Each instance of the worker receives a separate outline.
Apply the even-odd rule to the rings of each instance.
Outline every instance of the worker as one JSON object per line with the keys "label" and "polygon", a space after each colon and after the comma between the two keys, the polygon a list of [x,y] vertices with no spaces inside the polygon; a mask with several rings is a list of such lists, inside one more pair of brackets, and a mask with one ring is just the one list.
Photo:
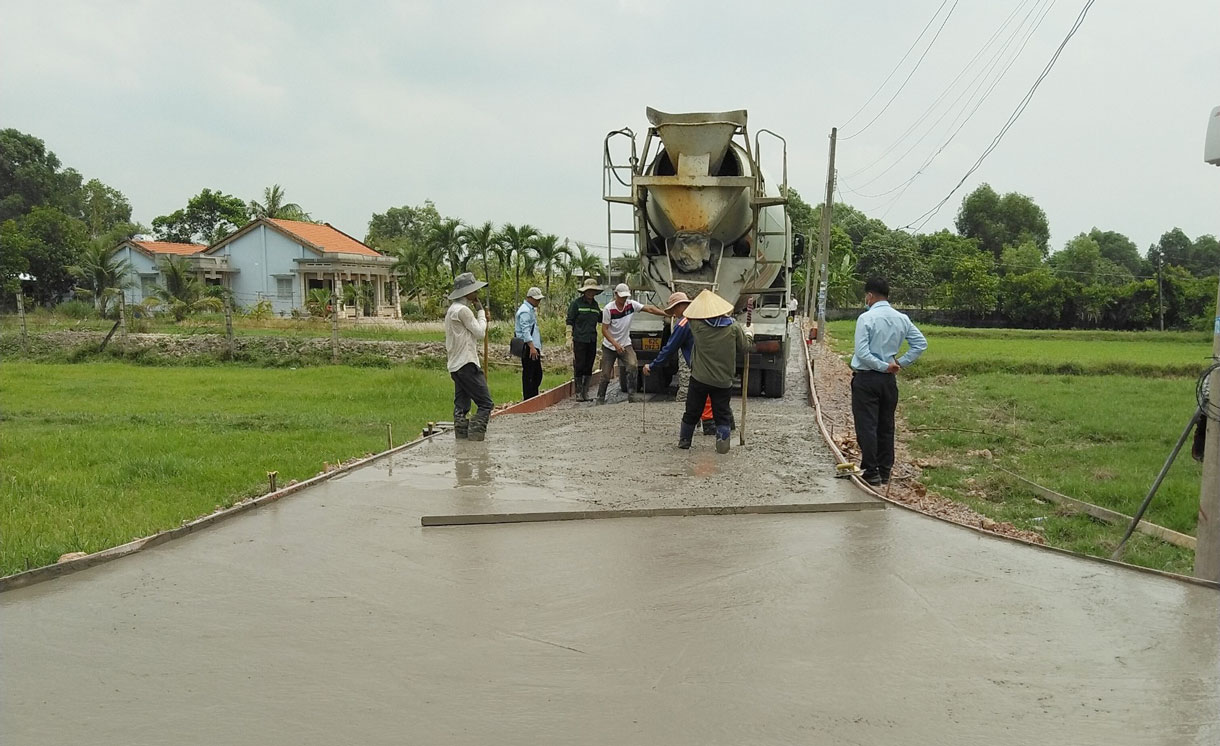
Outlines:
{"label": "worker", "polygon": [[542,343],[537,321],[537,307],[545,296],[539,287],[530,287],[515,315],[515,337],[525,341],[521,351],[522,367],[522,399],[527,400],[538,395],[543,376],[542,357]]}
{"label": "worker", "polygon": [[[853,420],[861,455],[860,467],[863,480],[874,487],[889,483],[894,463],[895,412],[898,402],[897,373],[917,360],[928,347],[925,337],[906,315],[893,308],[888,301],[890,289],[887,280],[874,276],[865,283],[865,301],[868,309],[857,318],[854,341],[854,352],[850,363],[853,373],[851,384]],[[897,357],[904,340],[908,345],[907,353]]]}
{"label": "worker", "polygon": [[706,399],[710,396],[716,429],[716,451],[721,454],[729,452],[732,423],[729,401],[739,358],[744,360],[753,336],[752,328],[747,325],[744,329],[729,315],[733,310],[733,305],[710,290],[703,290],[686,309],[684,313],[694,340],[690,383],[679,435],[679,448],[688,449]]}
{"label": "worker", "polygon": [[[486,337],[488,317],[478,298],[477,291],[487,286],[487,282],[477,281],[472,273],[467,272],[458,275],[454,282],[454,290],[447,296],[452,302],[444,317],[447,358],[447,366],[455,386],[454,405],[454,432],[456,438],[483,442],[493,406],[485,375],[480,366],[478,354],[479,343]],[[467,419],[472,400],[477,407],[474,419]]]}
{"label": "worker", "polygon": [[602,289],[597,281],[591,278],[585,280],[580,289],[580,293],[571,303],[568,309],[566,322],[572,329],[574,383],[576,400],[583,402],[589,401],[588,389],[596,357],[598,327],[602,314],[602,310],[595,297]]}
{"label": "worker", "polygon": [[[688,319],[682,315],[690,303],[689,297],[684,292],[676,292],[670,295],[664,310],[671,318],[672,326],[670,336],[654,360],[643,367],[642,371],[645,376],[650,376],[653,370],[663,368],[677,349],[683,355],[678,367],[678,386],[675,401],[685,401],[689,384],[691,357],[694,345]],[[706,400],[701,419],[703,435],[714,435],[716,431],[710,397]]]}
{"label": "worker", "polygon": [[796,314],[799,309],[799,303],[795,297],[791,297],[786,305],[788,323],[792,323],[795,319]]}
{"label": "worker", "polygon": [[609,383],[612,379],[616,363],[623,368],[629,402],[635,402],[637,359],[630,337],[630,331],[633,315],[640,311],[664,317],[665,312],[660,308],[631,299],[631,291],[627,283],[620,283],[615,288],[613,301],[604,308],[602,314],[602,330],[603,336],[601,373],[597,397],[597,404],[604,404]]}

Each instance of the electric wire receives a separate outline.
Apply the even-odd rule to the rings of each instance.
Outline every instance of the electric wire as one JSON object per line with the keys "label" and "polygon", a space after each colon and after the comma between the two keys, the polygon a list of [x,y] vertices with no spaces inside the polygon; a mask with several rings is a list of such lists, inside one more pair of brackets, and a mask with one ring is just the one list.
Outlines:
{"label": "electric wire", "polygon": [[[881,109],[864,127],[849,135],[840,136],[840,140],[844,141],[849,140],[861,134],[872,126],[885,112],[897,97],[905,88],[907,84],[911,79],[919,68],[924,59],[934,45],[957,6],[960,0],[954,0],[954,2],[945,16],[941,24],[923,52],[912,68],[910,72],[895,92]],[[945,0],[937,11],[938,15],[947,0]],[[903,61],[900,59],[899,67]],[[935,20],[936,16],[935,14],[932,20]],[[903,59],[904,61],[907,55],[904,55]],[[922,38],[923,31],[919,38]],[[915,43],[918,44],[918,37]],[[889,78],[887,75],[887,82]],[[885,86],[883,82],[882,87]],[[856,115],[851,118],[854,119]],[[908,50],[908,55],[910,50]],[[872,100],[870,96],[870,101]]]}
{"label": "electric wire", "polygon": [[1087,0],[1072,26],[1039,76],[1026,94],[1021,100],[997,135],[960,180],[941,201],[903,227],[917,231],[923,228],[956,193],[971,175],[975,173],[989,155],[998,147],[1004,136],[1016,122],[1032,100],[1035,93],[1053,68],[1066,46],[1082,25],[1095,0]]}

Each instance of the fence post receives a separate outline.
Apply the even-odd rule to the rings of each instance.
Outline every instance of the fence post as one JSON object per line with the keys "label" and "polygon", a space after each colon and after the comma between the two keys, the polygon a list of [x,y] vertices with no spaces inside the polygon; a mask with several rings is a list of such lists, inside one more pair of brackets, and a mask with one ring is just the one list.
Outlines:
{"label": "fence post", "polygon": [[233,327],[232,308],[232,302],[228,299],[224,299],[224,310],[226,329],[226,340],[229,359],[233,359],[235,352],[235,344]]}
{"label": "fence post", "polygon": [[119,345],[121,349],[127,351],[128,331],[126,320],[126,315],[125,294],[120,291],[118,298],[120,333]]}
{"label": "fence post", "polygon": [[331,298],[331,319],[332,323],[331,334],[332,364],[339,364],[339,326],[338,313],[339,311],[337,294],[332,293]]}
{"label": "fence post", "polygon": [[16,294],[16,299],[20,325],[21,347],[24,354],[28,354],[28,335],[23,293],[23,288],[18,286]]}

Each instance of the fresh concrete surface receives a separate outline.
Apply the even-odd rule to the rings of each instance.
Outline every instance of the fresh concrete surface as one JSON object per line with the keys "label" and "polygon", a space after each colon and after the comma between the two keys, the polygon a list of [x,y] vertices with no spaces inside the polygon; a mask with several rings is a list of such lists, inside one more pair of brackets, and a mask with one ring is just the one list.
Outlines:
{"label": "fresh concrete surface", "polygon": [[649,433],[639,434],[638,405],[570,406],[494,422],[487,444],[439,439],[172,543],[112,563],[0,595],[0,741],[4,744],[904,744],[1220,744],[1220,595],[1216,591],[985,537],[898,509],[820,514],[628,519],[497,526],[420,528],[424,514],[861,499],[848,484],[833,478],[798,401],[750,404],[753,421],[783,430],[721,458],[704,438],[691,453],[673,449],[676,404],[649,404]]}

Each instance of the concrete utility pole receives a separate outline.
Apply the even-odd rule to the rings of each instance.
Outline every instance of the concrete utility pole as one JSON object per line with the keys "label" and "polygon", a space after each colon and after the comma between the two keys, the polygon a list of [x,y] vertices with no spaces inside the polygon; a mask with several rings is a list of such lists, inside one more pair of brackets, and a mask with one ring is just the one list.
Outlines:
{"label": "concrete utility pole", "polygon": [[[1209,401],[1203,412],[1207,429],[1203,461],[1196,535],[1197,541],[1194,573],[1197,577],[1220,582],[1220,421],[1212,414],[1218,410],[1216,404],[1220,397],[1220,368],[1210,374],[1208,382]],[[1220,363],[1220,314],[1214,320],[1213,351],[1213,360]],[[1220,286],[1218,286],[1217,303],[1220,304]]]}
{"label": "concrete utility pole", "polygon": [[332,364],[338,364],[339,360],[339,324],[338,315],[339,311],[338,294],[332,292],[331,299],[331,338],[332,360]]}
{"label": "concrete utility pole", "polygon": [[831,128],[826,192],[821,219],[821,229],[819,253],[819,277],[817,303],[817,324],[819,345],[825,346],[825,339],[828,266],[830,247],[831,225],[833,210],[833,196],[835,180],[835,156],[837,136],[837,128]]}
{"label": "concrete utility pole", "polygon": [[235,345],[232,312],[232,302],[227,297],[224,301],[224,311],[226,330],[226,342],[229,359],[233,359],[235,352]]}
{"label": "concrete utility pole", "polygon": [[1163,292],[1163,258],[1158,257],[1157,274],[1158,299],[1159,321],[1159,331],[1164,332],[1164,315]]}
{"label": "concrete utility pole", "polygon": [[24,354],[28,354],[28,334],[23,293],[23,289],[19,285],[16,292],[16,299],[19,318],[21,347]]}

